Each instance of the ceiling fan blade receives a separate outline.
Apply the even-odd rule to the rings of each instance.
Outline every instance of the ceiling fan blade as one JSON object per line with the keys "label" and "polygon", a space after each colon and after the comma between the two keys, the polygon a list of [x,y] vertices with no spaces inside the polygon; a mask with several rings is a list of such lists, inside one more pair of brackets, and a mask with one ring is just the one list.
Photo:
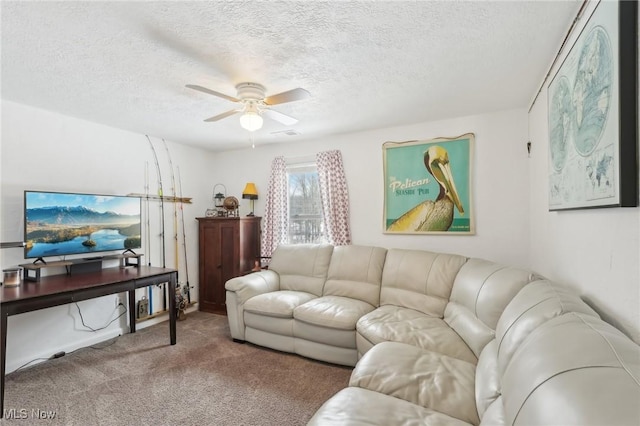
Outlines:
{"label": "ceiling fan blade", "polygon": [[292,117],[274,110],[268,109],[262,110],[262,115],[266,116],[266,117],[276,121],[286,126],[290,126],[295,124],[299,121]]}
{"label": "ceiling fan blade", "polygon": [[213,122],[218,121],[225,118],[233,115],[241,111],[242,110],[234,109],[209,118],[204,120],[206,122]]}
{"label": "ceiling fan blade", "polygon": [[201,86],[195,85],[189,85],[186,85],[186,87],[195,90],[199,91],[219,97],[226,99],[233,102],[239,102],[240,100],[234,97],[218,92],[212,90]]}
{"label": "ceiling fan blade", "polygon": [[311,97],[310,93],[306,90],[301,88],[297,88],[267,97],[263,100],[266,105],[275,105],[284,103],[289,102],[302,100],[307,99]]}

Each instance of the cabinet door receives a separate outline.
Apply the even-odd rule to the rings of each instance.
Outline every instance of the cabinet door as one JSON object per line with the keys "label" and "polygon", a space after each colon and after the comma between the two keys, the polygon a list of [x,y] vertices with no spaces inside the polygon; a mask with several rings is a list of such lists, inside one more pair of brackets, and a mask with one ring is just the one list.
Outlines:
{"label": "cabinet door", "polygon": [[216,290],[216,304],[220,311],[226,315],[226,306],[225,302],[226,296],[226,291],[224,287],[226,281],[239,275],[239,224],[236,219],[235,221],[226,221],[220,224],[220,249],[219,258],[220,278],[221,280]]}
{"label": "cabinet door", "polygon": [[260,227],[261,217],[252,217],[250,218],[242,218],[240,224],[240,252],[239,275],[243,275],[251,272],[256,265],[256,260],[259,266],[261,251],[261,225]]}
{"label": "cabinet door", "polygon": [[238,241],[238,225],[232,221],[213,220],[200,221],[199,250],[200,275],[199,280],[199,309],[208,312],[226,314],[225,293],[224,285],[227,280],[237,275]]}

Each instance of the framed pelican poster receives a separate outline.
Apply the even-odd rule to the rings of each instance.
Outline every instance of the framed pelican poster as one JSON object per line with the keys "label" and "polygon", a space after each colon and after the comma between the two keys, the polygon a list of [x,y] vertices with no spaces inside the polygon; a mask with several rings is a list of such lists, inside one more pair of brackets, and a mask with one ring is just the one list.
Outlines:
{"label": "framed pelican poster", "polygon": [[475,233],[473,218],[471,186],[471,159],[475,134],[469,133],[455,138],[440,138],[421,141],[387,142],[383,144],[384,184],[384,202],[383,229],[385,233],[402,234],[432,234],[467,235]]}
{"label": "framed pelican poster", "polygon": [[638,77],[637,58],[637,1],[601,1],[596,7],[562,61],[548,87],[549,160],[549,210],[561,210],[603,207],[634,207],[638,206],[637,135],[637,81]]}

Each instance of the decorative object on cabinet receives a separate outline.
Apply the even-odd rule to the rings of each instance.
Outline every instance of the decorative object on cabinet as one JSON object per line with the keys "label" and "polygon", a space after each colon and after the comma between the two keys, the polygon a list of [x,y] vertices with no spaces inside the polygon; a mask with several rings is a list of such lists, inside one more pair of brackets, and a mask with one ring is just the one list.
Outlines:
{"label": "decorative object on cabinet", "polygon": [[243,199],[249,199],[251,203],[251,212],[246,216],[254,216],[254,201],[259,198],[258,197],[258,193],[255,184],[252,182],[248,182],[250,183],[247,183],[243,191],[242,196]]}
{"label": "decorative object on cabinet", "polygon": [[239,217],[238,210],[239,206],[239,202],[237,198],[233,196],[229,196],[224,199],[223,206],[225,210],[225,215],[223,216],[230,217]]}
{"label": "decorative object on cabinet", "polygon": [[[211,213],[208,209],[206,215],[208,217],[218,216],[216,217],[221,217],[225,216],[225,212],[223,204],[224,204],[224,200],[226,196],[226,187],[222,184],[215,184],[213,190],[214,209]],[[216,192],[216,188],[220,186],[220,187],[224,188],[224,192]]]}
{"label": "decorative object on cabinet", "polygon": [[255,266],[256,259],[260,261],[261,217],[231,217],[197,218],[199,225],[199,291],[198,308],[202,311],[226,315],[225,298],[226,294],[224,286],[229,279],[250,273]]}

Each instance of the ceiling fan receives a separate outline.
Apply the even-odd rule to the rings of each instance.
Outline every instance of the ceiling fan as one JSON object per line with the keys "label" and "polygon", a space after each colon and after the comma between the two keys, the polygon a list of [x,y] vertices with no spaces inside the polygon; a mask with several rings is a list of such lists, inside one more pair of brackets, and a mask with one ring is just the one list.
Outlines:
{"label": "ceiling fan", "polygon": [[298,120],[290,116],[274,110],[270,109],[271,106],[306,99],[311,96],[307,90],[300,88],[294,89],[270,96],[266,97],[264,86],[256,83],[246,82],[236,85],[237,96],[233,97],[198,85],[186,85],[186,87],[194,90],[213,95],[234,102],[242,104],[237,108],[203,120],[206,122],[214,122],[236,114],[241,114],[240,121],[242,127],[249,131],[254,131],[260,129],[263,123],[262,115],[288,126],[295,124]]}

